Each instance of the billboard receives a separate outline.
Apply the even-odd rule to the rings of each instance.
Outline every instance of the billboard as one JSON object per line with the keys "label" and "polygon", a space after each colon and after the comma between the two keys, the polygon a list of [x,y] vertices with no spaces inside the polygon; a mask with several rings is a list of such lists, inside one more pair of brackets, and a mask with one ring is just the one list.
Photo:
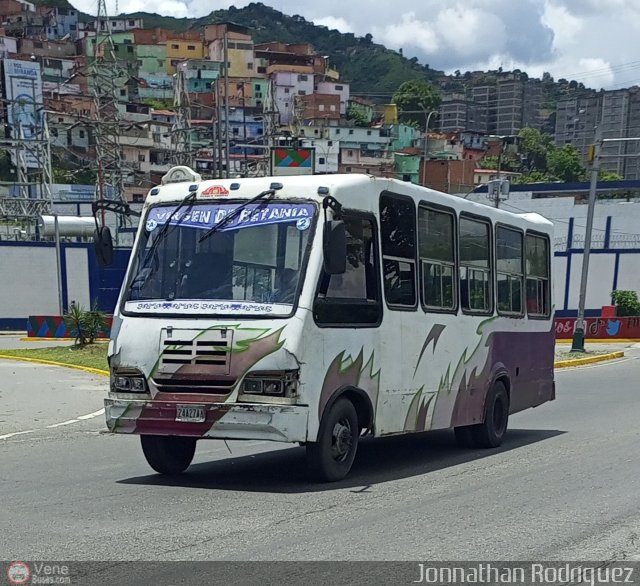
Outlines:
{"label": "billboard", "polygon": [[27,167],[36,168],[40,166],[37,154],[37,146],[35,142],[41,135],[43,116],[43,100],[42,81],[40,64],[36,62],[5,59],[2,61],[4,72],[4,96],[6,100],[6,122],[10,131],[11,139],[20,141],[17,148],[11,149],[12,164],[17,165],[19,156]]}
{"label": "billboard", "polygon": [[272,161],[273,175],[313,175],[315,166],[314,153],[314,148],[290,147],[277,147],[272,150]]}

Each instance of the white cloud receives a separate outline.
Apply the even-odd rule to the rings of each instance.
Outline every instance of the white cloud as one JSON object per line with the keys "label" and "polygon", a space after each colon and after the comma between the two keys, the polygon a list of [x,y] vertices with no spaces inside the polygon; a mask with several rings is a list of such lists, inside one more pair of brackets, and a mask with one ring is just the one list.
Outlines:
{"label": "white cloud", "polygon": [[505,45],[506,32],[504,23],[496,16],[488,12],[458,4],[454,6],[446,8],[437,15],[436,22],[436,29],[447,47],[462,58],[466,59],[480,56],[484,57],[500,52]]}
{"label": "white cloud", "polygon": [[[381,40],[392,48],[396,49],[408,46],[417,47],[428,53],[437,51],[439,47],[439,43],[437,35],[433,27],[430,23],[418,20],[414,12],[403,13],[399,23],[385,26],[381,31]],[[380,30],[376,27],[371,30]]]}
{"label": "white cloud", "polygon": [[[374,3],[369,0],[325,0],[321,3],[301,3],[297,0],[261,0],[266,4],[288,15],[300,14],[306,19],[331,28],[360,35],[371,33],[374,41],[395,50],[402,48],[406,57],[417,57],[420,62],[445,71],[482,69],[502,67],[506,70],[517,67],[535,77],[548,70],[556,79],[563,77],[576,80],[596,89],[640,84],[640,68],[629,64],[640,60],[640,0],[450,0],[446,2],[439,0],[395,0],[391,3]],[[216,9],[246,6],[251,0],[217,0],[214,5],[208,0],[119,0],[119,10],[156,12],[179,17],[201,17]],[[96,0],[72,0],[77,8],[95,14]],[[107,0],[109,10],[114,12],[115,0]]]}
{"label": "white cloud", "polygon": [[547,0],[545,4],[544,14],[542,19],[544,23],[552,29],[554,33],[554,49],[560,50],[576,44],[578,41],[578,36],[582,30],[584,24],[583,19],[570,13],[568,9],[564,6],[555,4],[554,2]]}
{"label": "white cloud", "polygon": [[353,28],[344,18],[331,16],[324,16],[326,17],[314,18],[313,20],[314,24],[321,26],[326,26],[331,30],[335,29],[343,33],[353,32]]}

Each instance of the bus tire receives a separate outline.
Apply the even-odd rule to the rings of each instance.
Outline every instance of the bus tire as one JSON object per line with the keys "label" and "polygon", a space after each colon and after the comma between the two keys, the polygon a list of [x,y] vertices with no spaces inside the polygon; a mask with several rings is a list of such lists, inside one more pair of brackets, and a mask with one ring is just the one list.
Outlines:
{"label": "bus tire", "polygon": [[333,482],[343,479],[349,472],[355,458],[360,431],[358,425],[358,418],[356,410],[352,402],[346,398],[339,398],[322,418],[318,435],[317,441],[307,443],[306,448],[307,465],[310,476],[315,480],[323,482]]}
{"label": "bus tire", "polygon": [[472,425],[455,427],[454,431],[457,444],[463,448],[494,448],[500,446],[504,438],[508,424],[509,404],[508,394],[505,385],[500,381],[496,381],[490,390],[486,399],[483,423]]}
{"label": "bus tire", "polygon": [[471,431],[474,446],[478,448],[495,448],[500,446],[506,433],[508,423],[509,409],[509,397],[504,383],[500,381],[496,381],[489,392],[485,404],[484,419],[483,423],[477,425],[471,426]]}
{"label": "bus tire", "polygon": [[145,457],[152,469],[161,474],[168,475],[176,475],[185,471],[190,465],[194,456],[196,444],[196,438],[171,436],[140,435],[142,449]]}

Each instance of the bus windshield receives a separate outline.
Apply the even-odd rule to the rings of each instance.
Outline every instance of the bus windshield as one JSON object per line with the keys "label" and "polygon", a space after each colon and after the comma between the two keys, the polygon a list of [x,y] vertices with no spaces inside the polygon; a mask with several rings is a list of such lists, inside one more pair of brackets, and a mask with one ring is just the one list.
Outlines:
{"label": "bus windshield", "polygon": [[[228,221],[222,221],[243,203],[188,204],[176,212],[177,204],[152,207],[145,219],[132,268],[132,275],[124,298],[126,310],[147,312],[210,313],[257,313],[288,315],[296,301],[310,235],[316,212],[316,204],[275,201],[247,204]],[[167,219],[171,224],[161,230]]]}

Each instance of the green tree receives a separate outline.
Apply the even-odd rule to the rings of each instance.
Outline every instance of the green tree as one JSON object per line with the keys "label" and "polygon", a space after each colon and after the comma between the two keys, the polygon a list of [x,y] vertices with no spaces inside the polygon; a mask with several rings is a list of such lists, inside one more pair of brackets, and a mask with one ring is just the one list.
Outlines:
{"label": "green tree", "polygon": [[538,129],[527,127],[520,130],[518,137],[518,148],[523,161],[522,166],[522,170],[524,173],[536,171],[544,173],[547,171],[547,156],[554,148],[551,136],[541,133]]}
{"label": "green tree", "polygon": [[52,158],[52,166],[53,178],[55,183],[66,184],[92,185],[96,184],[97,176],[94,166],[88,165],[86,161],[79,159],[74,160],[68,158],[64,158],[58,153],[54,152]]}
{"label": "green tree", "polygon": [[565,182],[574,182],[586,179],[586,172],[579,152],[573,145],[567,144],[562,147],[551,150],[547,155],[547,165],[550,173],[558,179]]}
{"label": "green tree", "polygon": [[150,107],[157,110],[172,110],[174,106],[173,104],[173,100],[169,99],[163,99],[145,98],[141,100],[141,103]]}
{"label": "green tree", "polygon": [[515,177],[512,179],[512,183],[517,184],[547,183],[551,182],[555,179],[547,173],[535,170],[530,172],[530,173]]}
{"label": "green tree", "polygon": [[349,106],[347,110],[346,118],[354,123],[356,127],[367,127],[370,125],[370,121],[367,116],[365,112],[360,108],[352,106]]}
{"label": "green tree", "polygon": [[607,182],[612,181],[620,181],[624,179],[624,177],[614,172],[604,169],[599,170],[599,181]]}
{"label": "green tree", "polygon": [[636,316],[640,315],[640,302],[637,294],[635,291],[625,290],[616,290],[611,293],[612,300],[616,306],[616,315],[619,317],[632,316]]}
{"label": "green tree", "polygon": [[393,101],[398,107],[400,120],[413,125],[424,130],[426,123],[426,114],[439,108],[441,100],[440,96],[433,86],[424,80],[417,79],[403,82],[393,96]]}

